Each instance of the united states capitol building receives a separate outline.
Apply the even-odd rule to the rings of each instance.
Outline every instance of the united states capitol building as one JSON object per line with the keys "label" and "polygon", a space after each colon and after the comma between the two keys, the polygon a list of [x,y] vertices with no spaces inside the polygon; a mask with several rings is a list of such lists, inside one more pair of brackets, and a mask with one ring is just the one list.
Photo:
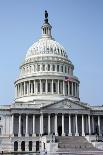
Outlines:
{"label": "united states capitol building", "polygon": [[54,39],[51,32],[52,26],[49,24],[47,11],[45,11],[45,17],[44,22],[41,28],[42,34],[40,39],[36,42],[28,49],[27,53],[23,62],[20,66],[20,72],[18,77],[15,83],[15,101],[13,104],[0,106],[0,151],[9,152],[17,151],[19,152],[24,151],[28,152],[30,151],[34,152],[42,150],[46,148],[48,149],[52,148],[54,150],[58,148],[58,144],[55,140],[56,136],[67,137],[90,137],[98,131],[98,134],[101,135],[103,130],[103,106],[91,106],[88,104],[81,101],[79,95],[79,88],[80,82],[77,76],[74,75],[74,66],[69,57],[65,48]]}

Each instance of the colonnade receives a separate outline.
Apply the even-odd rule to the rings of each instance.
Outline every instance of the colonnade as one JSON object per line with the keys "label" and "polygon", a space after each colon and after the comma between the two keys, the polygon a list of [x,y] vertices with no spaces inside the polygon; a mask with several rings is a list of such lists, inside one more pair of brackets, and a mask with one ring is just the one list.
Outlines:
{"label": "colonnade", "polygon": [[[80,136],[78,135],[85,136],[88,132],[89,136],[91,133],[94,133],[94,124],[95,124],[94,120],[94,116],[81,114],[82,115],[75,114],[60,114],[61,120],[61,135],[63,136],[67,135],[67,131],[66,134],[65,132],[67,129],[68,131],[68,136],[73,136],[71,135]],[[55,135],[56,136],[58,136],[59,133],[58,128],[58,114],[52,114],[46,114],[47,118],[46,126],[47,130],[48,133],[46,134],[50,135],[51,133]],[[39,135],[43,135],[44,133],[44,115],[46,115],[42,113],[39,115],[38,113],[39,119]],[[37,135],[35,128],[36,130],[36,123],[35,119],[37,115],[33,114],[32,117],[32,136],[36,136],[36,133]],[[25,116],[26,121],[25,119],[25,137],[29,137],[28,122],[29,115],[27,113]],[[22,136],[21,129],[21,115],[19,115],[18,120],[19,118],[18,133],[18,137],[20,137]],[[97,117],[98,131],[100,135],[101,133],[101,120],[99,114]],[[12,121],[12,135],[14,135],[14,119],[15,115],[12,115],[11,119]],[[65,119],[68,118],[66,124],[68,124],[67,126],[69,127],[65,130]],[[51,124],[51,115],[54,117],[53,122],[53,124]],[[74,133],[72,133],[73,129],[73,122],[74,124]],[[78,122],[80,121],[78,118],[79,116],[81,120],[81,122],[81,123]],[[51,130],[51,128],[52,127],[55,129]],[[74,122],[72,118],[72,116],[74,118]],[[80,131],[79,133],[81,127],[81,134]],[[64,116],[66,115],[66,117]],[[86,129],[87,127],[87,131]]]}
{"label": "colonnade", "polygon": [[58,80],[54,79],[47,79],[43,80],[39,79],[38,80],[34,80],[26,81],[16,84],[15,88],[15,92],[16,98],[24,96],[34,95],[43,94],[55,94],[67,96],[73,96],[79,98],[79,84],[77,82],[71,81]]}

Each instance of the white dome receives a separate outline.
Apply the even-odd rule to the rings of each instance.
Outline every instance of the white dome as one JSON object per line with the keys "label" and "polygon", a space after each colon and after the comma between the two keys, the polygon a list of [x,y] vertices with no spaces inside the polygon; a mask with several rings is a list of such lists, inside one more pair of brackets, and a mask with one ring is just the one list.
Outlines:
{"label": "white dome", "polygon": [[16,82],[15,80],[16,94],[16,101],[20,102],[27,102],[32,101],[38,104],[41,102],[45,103],[49,102],[52,103],[55,101],[61,100],[65,98],[72,98],[78,100],[79,100],[79,95],[78,91],[79,87],[79,82],[78,78],[73,75],[73,73],[74,67],[72,63],[68,58],[66,51],[63,46],[56,41],[54,39],[51,34],[51,30],[52,26],[48,23],[48,19],[46,18],[44,23],[41,28],[42,30],[42,35],[40,39],[31,46],[28,50],[24,61],[20,67],[20,75]]}
{"label": "white dome", "polygon": [[40,39],[31,46],[28,50],[26,55],[26,59],[37,56],[38,55],[45,54],[49,54],[47,55],[53,54],[54,56],[56,55],[61,56],[67,58],[68,58],[68,57],[65,51],[64,47],[54,40],[54,39],[46,37],[44,37]]}

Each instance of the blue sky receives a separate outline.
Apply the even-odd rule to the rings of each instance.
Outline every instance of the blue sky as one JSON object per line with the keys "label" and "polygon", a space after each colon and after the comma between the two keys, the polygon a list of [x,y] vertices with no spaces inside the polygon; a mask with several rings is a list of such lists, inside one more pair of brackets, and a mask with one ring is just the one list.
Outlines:
{"label": "blue sky", "polygon": [[17,78],[19,74],[19,66],[23,61],[25,57],[27,51],[30,46],[41,37],[41,26],[43,22],[44,16],[44,10],[48,10],[49,16],[49,21],[53,28],[52,30],[52,34],[55,39],[65,47],[70,58],[75,66],[75,72],[74,70],[75,75],[79,77],[80,81],[80,96],[81,100],[88,103],[92,105],[103,105],[103,68],[102,70],[103,64],[103,0],[8,0],[10,1],[4,0],[0,0],[0,61],[0,104],[10,104],[14,102],[14,82]]}

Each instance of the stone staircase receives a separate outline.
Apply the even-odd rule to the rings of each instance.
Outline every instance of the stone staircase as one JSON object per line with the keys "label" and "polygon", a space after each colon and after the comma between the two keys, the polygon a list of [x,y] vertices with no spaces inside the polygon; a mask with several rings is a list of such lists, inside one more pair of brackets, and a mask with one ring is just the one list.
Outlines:
{"label": "stone staircase", "polygon": [[86,140],[85,137],[79,136],[63,136],[65,137],[58,136],[57,138],[56,136],[56,140],[58,143],[58,151],[61,152],[76,151],[88,151],[86,150],[91,151],[95,151],[99,149],[93,147],[93,145]]}

